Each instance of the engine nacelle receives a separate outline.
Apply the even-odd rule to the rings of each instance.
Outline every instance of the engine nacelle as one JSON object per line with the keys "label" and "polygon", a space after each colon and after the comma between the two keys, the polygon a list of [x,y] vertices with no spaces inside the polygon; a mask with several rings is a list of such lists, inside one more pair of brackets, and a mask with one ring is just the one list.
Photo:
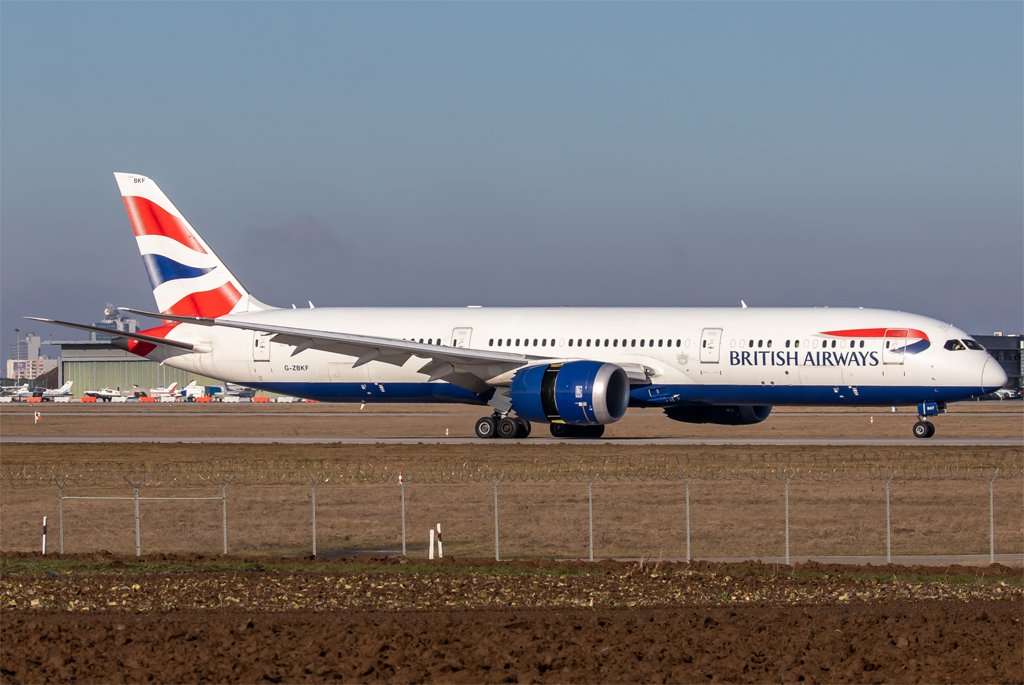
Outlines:
{"label": "engine nacelle", "polygon": [[518,416],[529,421],[549,423],[560,422],[571,425],[604,425],[621,419],[628,407],[630,386],[628,376],[622,368],[612,364],[593,361],[574,361],[527,367],[516,372],[509,389],[512,407]]}
{"label": "engine nacelle", "polygon": [[693,423],[707,423],[725,425],[747,425],[759,423],[768,418],[773,408],[769,405],[725,405],[721,406],[707,405],[683,405],[666,408],[665,413],[670,419],[682,422]]}

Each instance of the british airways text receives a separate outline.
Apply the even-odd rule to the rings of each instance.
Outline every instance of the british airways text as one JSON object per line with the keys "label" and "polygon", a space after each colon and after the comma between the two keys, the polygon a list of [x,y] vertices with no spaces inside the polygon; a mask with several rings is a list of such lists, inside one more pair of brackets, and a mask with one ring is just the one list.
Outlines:
{"label": "british airways text", "polygon": [[842,366],[876,366],[880,363],[877,351],[846,351],[842,352],[824,351],[812,351],[804,352],[802,358],[800,352],[766,351],[731,351],[729,357],[729,364],[733,366],[825,366],[829,367]]}

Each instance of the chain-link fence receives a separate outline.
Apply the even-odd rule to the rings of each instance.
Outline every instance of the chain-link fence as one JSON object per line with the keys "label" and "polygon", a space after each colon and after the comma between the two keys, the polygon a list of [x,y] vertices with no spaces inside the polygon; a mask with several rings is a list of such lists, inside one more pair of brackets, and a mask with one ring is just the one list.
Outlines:
{"label": "chain-link fence", "polygon": [[[419,554],[428,529],[444,518],[448,554],[483,555],[528,557],[663,556],[693,560],[712,556],[775,557],[789,564],[795,551],[802,556],[873,554],[892,562],[895,554],[973,554],[1022,553],[1024,460],[1019,449],[989,450],[984,458],[942,461],[920,454],[894,460],[863,458],[848,460],[834,452],[786,457],[741,454],[726,460],[689,455],[637,455],[602,457],[530,457],[504,460],[443,457],[339,459],[218,459],[187,461],[0,462],[0,487],[6,490],[5,539],[20,539],[10,527],[24,511],[56,512],[60,551],[65,551],[65,509],[74,509],[68,551],[90,551],[89,545],[120,549],[122,534],[101,532],[134,529],[135,553],[163,551],[325,553]],[[119,502],[132,501],[130,513]]]}

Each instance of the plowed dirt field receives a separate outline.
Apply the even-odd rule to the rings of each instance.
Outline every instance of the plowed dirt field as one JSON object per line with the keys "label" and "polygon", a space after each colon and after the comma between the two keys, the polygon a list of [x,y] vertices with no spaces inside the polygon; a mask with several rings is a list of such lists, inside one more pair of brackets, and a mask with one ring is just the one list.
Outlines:
{"label": "plowed dirt field", "polygon": [[8,555],[2,560],[0,674],[6,683],[267,682],[774,682],[1022,682],[1024,594],[1019,571],[1003,568],[849,568],[811,564],[789,568],[759,565],[514,562],[447,561],[416,565],[402,559],[343,561],[266,559],[234,560],[175,557],[143,560],[96,555],[53,560],[31,555]]}

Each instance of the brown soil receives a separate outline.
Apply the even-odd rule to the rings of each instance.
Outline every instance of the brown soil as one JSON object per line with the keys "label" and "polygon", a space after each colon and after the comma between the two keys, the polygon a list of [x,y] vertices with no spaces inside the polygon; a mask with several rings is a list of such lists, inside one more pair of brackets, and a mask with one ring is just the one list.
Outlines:
{"label": "brown soil", "polygon": [[0,671],[3,682],[399,682],[921,682],[1022,683],[1022,593],[1020,572],[996,566],[983,569],[857,569],[808,565],[790,571],[761,565],[677,565],[444,562],[416,568],[400,560],[353,563],[291,560],[215,562],[194,557],[141,561],[125,558],[66,558],[59,565],[28,572],[18,565],[40,560],[18,555],[3,560]]}

